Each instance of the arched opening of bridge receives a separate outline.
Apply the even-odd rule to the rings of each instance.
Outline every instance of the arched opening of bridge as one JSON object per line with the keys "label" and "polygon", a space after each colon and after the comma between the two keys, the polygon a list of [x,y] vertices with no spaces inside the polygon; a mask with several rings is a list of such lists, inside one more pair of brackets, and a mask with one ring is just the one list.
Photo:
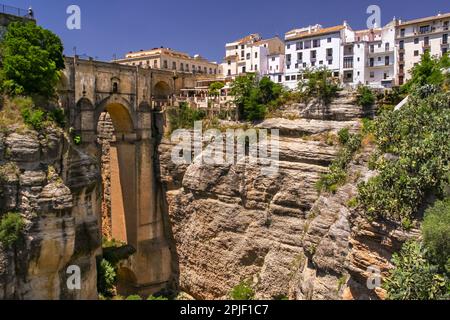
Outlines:
{"label": "arched opening of bridge", "polygon": [[155,85],[153,89],[153,100],[155,104],[155,107],[161,107],[170,104],[172,90],[170,86],[167,82],[163,81],[158,81]]}
{"label": "arched opening of bridge", "polygon": [[136,216],[131,214],[125,214],[128,212],[135,212],[136,209],[131,192],[135,192],[134,188],[135,186],[133,167],[135,163],[134,155],[135,153],[133,145],[125,141],[127,136],[133,133],[133,124],[127,109],[122,104],[114,103],[106,106],[104,111],[100,114],[97,126],[97,133],[98,141],[101,146],[102,181],[103,185],[102,210],[102,229],[103,237],[110,240],[113,239],[127,244],[136,245]]}

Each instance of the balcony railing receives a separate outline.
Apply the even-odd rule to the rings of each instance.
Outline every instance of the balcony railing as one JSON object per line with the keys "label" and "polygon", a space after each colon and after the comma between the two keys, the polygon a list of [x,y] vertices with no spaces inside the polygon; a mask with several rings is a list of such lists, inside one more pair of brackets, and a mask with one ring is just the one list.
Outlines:
{"label": "balcony railing", "polygon": [[28,10],[23,9],[11,6],[0,4],[0,13],[12,15],[20,17],[33,18],[30,14]]}

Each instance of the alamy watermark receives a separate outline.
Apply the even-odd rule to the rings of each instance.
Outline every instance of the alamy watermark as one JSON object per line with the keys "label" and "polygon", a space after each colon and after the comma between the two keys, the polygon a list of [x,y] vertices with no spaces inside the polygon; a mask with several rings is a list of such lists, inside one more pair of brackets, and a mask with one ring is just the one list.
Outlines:
{"label": "alamy watermark", "polygon": [[81,290],[81,270],[79,266],[75,265],[71,265],[66,269],[66,274],[69,275],[66,282],[67,288],[70,290]]}
{"label": "alamy watermark", "polygon": [[274,129],[270,130],[270,135],[268,129],[250,129],[246,130],[240,129],[229,129],[224,133],[217,129],[210,129],[204,132],[202,120],[195,123],[193,132],[185,129],[179,129],[173,132],[171,136],[171,141],[177,145],[172,149],[171,158],[172,162],[177,165],[190,164],[223,165],[238,165],[245,164],[261,166],[261,174],[270,176],[278,173],[279,165],[279,130]]}
{"label": "alamy watermark", "polygon": [[69,15],[66,21],[66,25],[69,30],[80,30],[81,28],[81,8],[77,5],[71,5],[67,7],[66,12]]}

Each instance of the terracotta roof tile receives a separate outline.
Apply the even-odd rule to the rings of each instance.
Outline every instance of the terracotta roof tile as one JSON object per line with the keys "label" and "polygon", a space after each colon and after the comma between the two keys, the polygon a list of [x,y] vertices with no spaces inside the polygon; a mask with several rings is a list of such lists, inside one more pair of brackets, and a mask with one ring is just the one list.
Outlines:
{"label": "terracotta roof tile", "polygon": [[317,29],[310,32],[308,31],[302,32],[292,37],[286,38],[286,40],[295,40],[304,38],[313,37],[320,35],[332,33],[334,33],[342,30],[346,28],[345,27],[344,25],[339,25],[337,26]]}

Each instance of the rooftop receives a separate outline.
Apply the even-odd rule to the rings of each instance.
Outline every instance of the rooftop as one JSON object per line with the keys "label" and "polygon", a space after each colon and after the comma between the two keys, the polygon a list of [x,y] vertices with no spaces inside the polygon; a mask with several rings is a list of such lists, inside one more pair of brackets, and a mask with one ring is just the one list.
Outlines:
{"label": "rooftop", "polygon": [[431,16],[423,18],[416,19],[404,21],[400,21],[399,25],[402,26],[404,26],[412,24],[416,24],[435,20],[440,19],[450,18],[450,13],[447,13],[441,14],[440,13],[434,16]]}
{"label": "rooftop", "polygon": [[288,40],[295,40],[304,38],[313,37],[321,35],[335,33],[340,31],[346,28],[346,26],[344,25],[340,25],[331,27],[323,28],[319,25],[315,25],[317,26],[311,26],[307,28],[292,30],[290,32],[286,33],[286,35],[285,39]]}

